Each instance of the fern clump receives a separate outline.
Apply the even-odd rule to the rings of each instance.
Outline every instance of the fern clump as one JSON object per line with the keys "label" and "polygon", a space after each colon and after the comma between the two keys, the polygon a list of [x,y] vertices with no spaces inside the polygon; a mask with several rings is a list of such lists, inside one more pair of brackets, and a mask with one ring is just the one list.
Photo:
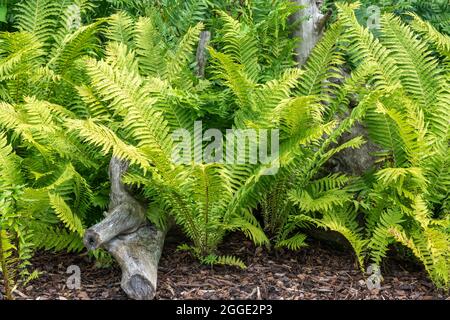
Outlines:
{"label": "fern clump", "polygon": [[[358,4],[347,5],[339,4],[338,20],[344,31],[333,43],[342,43],[349,48],[348,56],[355,71],[337,95],[338,101],[347,101],[346,96],[351,93],[350,88],[357,89],[360,102],[353,112],[365,105],[359,119],[367,126],[369,138],[382,149],[377,162],[380,169],[358,178],[334,176],[306,184],[297,184],[290,193],[290,201],[301,211],[292,213],[288,219],[291,225],[307,227],[312,225],[339,232],[348,240],[355,252],[362,269],[367,259],[379,266],[392,244],[398,243],[408,248],[425,267],[431,278],[438,287],[448,287],[450,266],[449,259],[448,207],[447,203],[449,183],[448,159],[448,129],[449,95],[448,86],[449,72],[446,53],[447,37],[438,33],[433,27],[416,16],[412,24],[414,29],[420,31],[421,37],[398,18],[388,13],[381,16],[382,25],[378,37],[359,24],[354,12]],[[433,53],[430,47],[440,47],[440,58]],[[326,44],[326,34],[321,45]],[[423,38],[425,30],[430,33]],[[320,57],[326,57],[324,50]],[[337,49],[330,46],[332,52]]]}
{"label": "fern clump", "polygon": [[[100,215],[91,213],[104,207],[105,202],[100,199],[107,198],[103,188],[95,189],[89,183],[106,181],[106,173],[100,169],[107,164],[106,159],[99,158],[99,154],[84,147],[74,136],[68,136],[63,125],[65,119],[83,119],[91,112],[82,103],[81,96],[75,94],[84,81],[82,61],[86,55],[94,55],[97,50],[98,39],[96,35],[103,20],[74,30],[68,24],[71,1],[61,2],[37,0],[19,3],[16,8],[16,32],[0,32],[0,115],[0,183],[1,187],[0,198],[9,209],[1,212],[3,239],[13,239],[13,247],[5,244],[5,248],[12,249],[21,274],[30,277],[29,260],[37,249],[81,251],[83,246],[81,241],[86,225],[95,221]],[[88,8],[88,3],[81,12]]]}

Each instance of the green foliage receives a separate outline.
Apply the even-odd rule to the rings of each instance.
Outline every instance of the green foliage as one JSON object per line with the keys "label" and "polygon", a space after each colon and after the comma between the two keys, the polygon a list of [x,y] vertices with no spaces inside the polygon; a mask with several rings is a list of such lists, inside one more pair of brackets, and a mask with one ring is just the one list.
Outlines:
{"label": "green foliage", "polygon": [[80,252],[83,247],[81,239],[86,224],[90,224],[99,218],[99,207],[95,208],[94,198],[99,196],[103,190],[95,190],[89,185],[94,181],[106,180],[106,173],[100,170],[107,162],[67,133],[62,124],[69,119],[84,118],[89,112],[82,103],[82,98],[76,94],[78,85],[83,83],[82,61],[86,55],[96,54],[98,39],[96,35],[103,20],[75,30],[67,28],[65,10],[74,2],[68,1],[35,1],[20,2],[17,8],[17,32],[4,32],[0,34],[0,113],[2,118],[0,122],[0,198],[8,209],[2,210],[0,217],[5,248],[13,254],[3,254],[7,261],[12,256],[14,268],[21,279],[32,279],[37,273],[31,271],[30,260],[36,250],[41,248],[58,251],[64,250]]}
{"label": "green foliage", "polygon": [[[227,231],[241,230],[257,243],[266,243],[267,239],[250,211],[257,203],[248,204],[240,198],[253,199],[243,190],[254,188],[254,180],[264,170],[221,165],[175,166],[171,160],[173,144],[169,133],[178,128],[192,129],[195,119],[216,114],[217,93],[227,98],[218,120],[223,121],[235,111],[228,106],[237,105],[225,86],[214,79],[202,80],[196,77],[192,63],[199,33],[204,27],[201,21],[217,26],[223,41],[214,44],[236,65],[242,65],[261,89],[261,101],[272,109],[285,97],[289,97],[288,89],[299,74],[295,71],[284,71],[293,66],[293,41],[288,38],[289,28],[285,21],[295,8],[286,1],[276,1],[277,15],[271,13],[273,8],[259,3],[235,6],[233,2],[219,4],[212,2],[184,2],[181,7],[177,1],[148,4],[130,1],[58,1],[20,1],[14,8],[17,32],[1,34],[0,95],[4,101],[0,111],[4,118],[0,124],[7,135],[5,142],[16,152],[20,167],[5,160],[5,176],[13,186],[18,184],[18,172],[23,176],[24,193],[17,205],[17,211],[28,210],[32,218],[33,246],[37,248],[76,251],[81,248],[80,238],[86,226],[96,220],[87,214],[93,210],[98,194],[89,186],[94,179],[103,178],[102,174],[87,174],[98,171],[107,158],[100,159],[97,152],[77,139],[72,132],[93,146],[99,146],[103,154],[110,154],[129,160],[136,172],[128,182],[134,183],[137,176],[145,195],[162,194],[154,199],[166,212],[170,212],[193,240],[198,257],[220,264],[244,265],[234,258],[216,256],[213,252]],[[116,13],[108,19],[92,20],[114,11],[110,5],[128,11]],[[103,53],[99,42],[101,31],[108,40]],[[72,20],[78,9],[82,25],[74,26]],[[219,67],[212,66],[207,72],[220,77]],[[268,100],[275,89],[279,95],[274,102]],[[153,217],[164,224],[164,217]],[[219,10],[229,10],[230,16]]]}
{"label": "green foliage", "polygon": [[[158,197],[154,199],[167,212],[171,212],[177,223],[183,227],[187,235],[193,240],[195,251],[200,256],[206,256],[213,252],[223,236],[226,230],[239,228],[250,232],[251,236],[259,242],[265,241],[263,233],[258,231],[257,227],[248,222],[237,223],[236,213],[229,213],[226,218],[226,204],[233,198],[232,179],[227,167],[220,165],[197,165],[187,166],[175,165],[172,161],[173,142],[170,135],[171,131],[180,128],[180,119],[184,119],[186,128],[193,127],[196,111],[169,101],[160,101],[161,97],[176,92],[181,101],[200,100],[195,95],[194,81],[179,83],[180,70],[189,71],[190,57],[201,27],[200,23],[196,28],[191,29],[171,51],[167,50],[167,61],[156,74],[145,74],[148,69],[139,67],[146,57],[137,55],[134,48],[123,43],[111,42],[108,46],[106,61],[88,61],[88,74],[91,80],[90,88],[116,117],[120,126],[113,125],[112,128],[125,128],[115,132],[100,123],[102,119],[70,120],[66,123],[69,128],[79,134],[85,141],[101,147],[103,152],[107,153],[111,150],[117,156],[139,166],[141,177],[129,179],[128,182],[138,179],[147,194],[157,193]],[[135,34],[150,28],[151,20],[139,20],[135,26]],[[227,258],[207,259],[221,264],[234,261]],[[181,90],[188,85],[192,88],[192,92]],[[139,39],[132,38],[132,43]],[[184,116],[190,112],[191,116]]]}
{"label": "green foliage", "polygon": [[5,289],[6,299],[13,300],[12,289],[15,283],[17,261],[18,263],[17,254],[17,248],[14,244],[14,226],[9,226],[14,223],[13,218],[12,206],[11,201],[15,201],[12,198],[6,199],[2,197],[0,200],[0,207],[2,214],[0,222],[0,270],[2,274],[3,282]]}
{"label": "green foliage", "polygon": [[[343,0],[342,2],[349,4],[359,2],[360,5],[355,12],[356,16],[361,24],[365,24],[375,12],[372,8],[376,6],[382,14],[387,13],[391,13],[402,18],[403,21],[409,23],[411,20],[410,13],[413,13],[422,19],[428,22],[441,33],[450,34],[450,3],[446,0],[358,0]],[[323,5],[324,9],[335,9],[336,5],[340,1],[330,0],[326,0]]]}
{"label": "green foliage", "polygon": [[[319,228],[340,233],[353,249],[362,270],[368,261],[380,265],[394,245],[403,245],[422,263],[437,287],[449,287],[450,224],[448,194],[450,175],[448,167],[450,51],[448,13],[434,10],[448,5],[437,1],[382,1],[381,29],[370,31],[361,24],[362,14],[373,1],[334,4],[338,14],[303,67],[298,69],[293,58],[296,39],[290,38],[295,24],[287,20],[298,8],[288,0],[218,1],[27,0],[10,2],[15,23],[2,25],[0,42],[0,264],[9,297],[16,278],[34,278],[29,261],[36,249],[81,252],[84,229],[98,221],[108,200],[107,164],[111,155],[130,162],[130,169],[123,182],[136,188],[150,203],[149,220],[163,228],[174,219],[192,242],[179,247],[190,252],[204,264],[246,267],[238,257],[219,254],[218,247],[229,232],[240,231],[257,244],[298,250],[306,246],[306,229]],[[182,164],[174,161],[175,131],[197,138],[212,127],[225,134],[226,129],[254,129],[258,141],[267,130],[280,130],[279,153],[266,164],[214,163],[194,161]],[[368,138],[379,147],[377,167],[360,177],[327,172],[326,163],[344,149],[361,147],[364,138],[342,139],[359,122],[367,128]],[[204,78],[196,74],[195,54],[200,33],[207,29],[212,35]],[[187,146],[194,150],[207,144],[189,141]],[[251,145],[244,145],[241,153],[248,157]],[[105,253],[95,252],[94,256],[102,260]],[[271,166],[279,170],[269,175]],[[195,127],[202,120],[202,131]]]}
{"label": "green foliage", "polygon": [[[411,26],[423,36],[419,38],[412,28],[390,13],[381,16],[381,28],[377,37],[359,24],[354,11],[358,5],[338,4],[338,24],[342,24],[342,35],[336,39],[333,27],[329,30],[337,44],[329,44],[327,34],[310,59],[325,59],[332,54],[323,49],[325,45],[331,50],[339,50],[339,42],[348,48],[348,56],[356,72],[337,95],[338,101],[347,101],[343,96],[351,93],[348,86],[353,84],[362,89],[358,93],[359,104],[353,111],[365,106],[359,119],[363,119],[372,141],[381,148],[378,171],[367,173],[361,180],[340,176],[329,176],[308,184],[295,184],[289,195],[289,199],[299,211],[292,210],[286,226],[310,227],[314,226],[337,231],[345,237],[353,248],[362,268],[367,258],[379,266],[393,243],[399,243],[408,248],[424,266],[434,283],[439,287],[448,287],[450,270],[449,257],[448,209],[446,202],[449,186],[448,155],[449,69],[445,62],[448,37],[441,34],[427,23],[415,16]],[[371,71],[360,77],[361,67]]]}

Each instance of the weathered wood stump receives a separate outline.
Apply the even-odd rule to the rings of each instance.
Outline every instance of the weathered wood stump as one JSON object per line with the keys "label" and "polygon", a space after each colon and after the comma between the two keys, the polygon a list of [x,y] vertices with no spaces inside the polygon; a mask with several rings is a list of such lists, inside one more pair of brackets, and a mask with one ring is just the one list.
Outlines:
{"label": "weathered wood stump", "polygon": [[202,31],[200,35],[199,44],[197,48],[196,58],[197,66],[197,77],[201,79],[204,79],[205,75],[205,70],[207,62],[207,53],[206,51],[208,46],[211,39],[211,32],[209,31]]}
{"label": "weathered wood stump", "polygon": [[300,67],[305,64],[311,52],[322,37],[325,25],[331,15],[331,11],[327,12],[325,15],[321,13],[319,8],[321,1],[311,0],[291,0],[303,8],[291,17],[292,21],[302,20],[297,30],[295,31],[294,36],[299,39],[299,43],[296,48],[297,61]]}
{"label": "weathered wood stump", "polygon": [[150,224],[146,218],[147,207],[133,197],[122,182],[121,179],[128,169],[128,163],[114,157],[110,160],[109,173],[111,186],[109,210],[106,214],[105,219],[87,230],[84,237],[84,244],[90,250],[101,248],[105,249],[116,259],[122,270],[121,287],[130,298],[138,300],[149,300],[155,297],[157,285],[157,269],[167,231],[160,231]]}

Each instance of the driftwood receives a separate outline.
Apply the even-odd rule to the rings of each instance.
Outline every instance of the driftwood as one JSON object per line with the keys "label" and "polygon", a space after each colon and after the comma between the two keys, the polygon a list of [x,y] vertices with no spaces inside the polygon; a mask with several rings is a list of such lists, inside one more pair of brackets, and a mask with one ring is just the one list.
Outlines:
{"label": "driftwood", "polygon": [[156,293],[157,283],[157,270],[164,243],[166,232],[158,230],[146,220],[146,206],[134,198],[121,180],[128,168],[128,163],[113,157],[110,162],[109,171],[111,186],[109,210],[104,220],[87,230],[84,237],[84,244],[90,250],[104,248],[116,259],[122,270],[122,279],[121,284],[122,288],[130,298],[138,300],[146,300],[153,299]]}

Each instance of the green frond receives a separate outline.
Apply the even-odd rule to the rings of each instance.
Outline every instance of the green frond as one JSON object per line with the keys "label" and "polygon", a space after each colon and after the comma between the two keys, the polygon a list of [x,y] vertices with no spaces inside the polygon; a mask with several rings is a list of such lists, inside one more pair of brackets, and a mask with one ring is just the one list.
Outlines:
{"label": "green frond", "polygon": [[424,161],[424,165],[423,165],[428,182],[428,186],[426,190],[426,199],[436,205],[442,204],[446,197],[448,197],[448,191],[450,188],[450,156],[448,150],[448,144],[445,140],[441,142],[436,142],[433,155]]}
{"label": "green frond", "polygon": [[335,88],[331,82],[324,83],[331,78],[339,79],[343,78],[339,71],[339,67],[343,64],[344,60],[340,51],[340,38],[343,32],[343,28],[342,23],[338,21],[331,26],[330,27],[313,50],[310,55],[305,66],[305,71],[300,82],[298,82],[298,90],[301,95],[308,96],[319,96],[327,99],[325,93]]}
{"label": "green frond", "polygon": [[424,187],[427,183],[426,179],[423,174],[422,168],[412,167],[409,168],[386,168],[381,170],[376,173],[377,178],[382,184],[386,186],[393,185],[398,185],[401,187],[406,178],[410,176],[417,186]]}
{"label": "green frond", "polygon": [[56,194],[49,193],[49,200],[52,207],[58,217],[70,231],[78,233],[82,237],[84,234],[84,228],[81,221],[79,217],[75,215],[62,197]]}
{"label": "green frond", "polygon": [[393,227],[388,232],[400,243],[411,250],[416,257],[422,262],[434,283],[439,287],[448,288],[450,275],[449,253],[450,243],[448,234],[435,229],[427,228],[421,230],[417,229],[410,238],[401,228]]}
{"label": "green frond", "polygon": [[355,15],[354,9],[358,7],[358,4],[351,4],[339,3],[335,5],[338,9],[338,15],[339,19],[347,29],[346,30],[344,40],[346,41],[347,51],[356,65],[363,63],[371,63],[377,66],[377,68],[380,76],[375,79],[378,86],[382,88],[386,86],[392,86],[398,83],[399,79],[399,72],[394,60],[391,56],[390,50],[383,46],[379,40],[366,28],[363,27],[359,24]]}
{"label": "green frond", "polygon": [[108,39],[114,42],[122,43],[133,48],[133,42],[132,40],[134,36],[134,21],[131,16],[124,12],[119,12],[109,18],[109,27],[107,28],[106,35]]}
{"label": "green frond", "polygon": [[307,236],[303,234],[299,233],[287,239],[282,240],[278,242],[277,241],[276,247],[279,248],[285,247],[289,249],[289,250],[296,251],[308,246],[305,242]]}
{"label": "green frond", "polygon": [[56,28],[56,21],[55,17],[58,17],[59,11],[58,1],[50,0],[29,0],[25,1],[21,1],[17,6],[17,14],[16,16],[18,29],[21,31],[25,31],[31,33],[40,41],[48,46],[49,45],[49,41],[52,37],[53,33]]}
{"label": "green frond", "polygon": [[84,55],[89,54],[95,54],[99,44],[96,35],[99,31],[99,26],[105,21],[101,20],[86,26],[82,26],[72,33],[67,35],[62,41],[59,46],[55,48],[50,61],[49,64],[58,74],[63,75],[70,70],[74,62],[75,61]]}
{"label": "green frond", "polygon": [[147,76],[158,76],[163,75],[166,68],[165,59],[160,59],[166,54],[167,48],[157,28],[150,17],[140,17],[136,23],[135,28],[135,44],[137,56],[141,73]]}
{"label": "green frond", "polygon": [[228,224],[227,222],[226,228],[230,230],[239,230],[242,232],[257,245],[261,245],[270,243],[267,237],[260,226],[258,222],[252,217],[250,221],[249,220],[238,216],[232,218],[231,219]]}
{"label": "green frond", "polygon": [[431,214],[428,208],[426,203],[421,195],[419,195],[415,197],[415,198],[412,205],[412,211],[410,212],[407,211],[407,214],[410,214],[420,225],[423,229],[427,229],[429,225],[431,222]]}
{"label": "green frond", "polygon": [[342,207],[346,202],[350,200],[351,195],[348,194],[345,190],[335,189],[330,190],[316,194],[312,194],[306,190],[299,189],[301,190],[293,190],[289,192],[289,199],[295,204],[302,210],[306,212],[325,212],[333,210],[337,207]]}
{"label": "green frond", "polygon": [[[276,119],[280,117],[281,109],[284,111],[284,116],[290,114],[284,110],[288,105],[288,101],[292,101],[293,104],[297,103],[296,99],[302,100],[303,97],[291,98],[292,92],[303,74],[301,70],[297,68],[290,69],[286,69],[279,79],[269,81],[263,85],[258,87],[255,93],[256,104],[260,107],[252,114],[245,110],[236,113],[235,120],[239,127],[239,122],[242,122],[246,127],[271,128],[275,125]],[[305,101],[309,97],[304,97]],[[309,110],[313,109],[311,106]]]}
{"label": "green frond", "polygon": [[110,111],[102,102],[99,97],[95,94],[91,88],[85,85],[77,87],[78,94],[79,94],[82,100],[86,104],[88,111],[88,115],[92,118],[100,119],[104,118],[108,118],[112,115]]}
{"label": "green frond", "polygon": [[422,19],[417,15],[413,13],[410,14],[413,19],[411,26],[415,31],[423,36],[423,38],[433,45],[434,45],[437,50],[445,57],[450,58],[450,38],[449,36],[439,32],[435,27],[428,22]]}
{"label": "green frond", "polygon": [[12,301],[12,289],[15,283],[15,265],[17,262],[13,255],[13,251],[15,248],[9,234],[8,234],[6,230],[3,230],[1,223],[0,226],[0,270],[2,274],[3,282],[5,290],[6,298]]}
{"label": "green frond", "polygon": [[298,96],[300,97],[291,98],[283,100],[273,111],[268,118],[273,122],[280,126],[280,128],[285,135],[290,138],[296,137],[301,138],[308,135],[310,130],[318,126],[322,125],[322,105],[317,103],[317,97],[309,96]]}
{"label": "green frond", "polygon": [[234,63],[239,64],[243,66],[243,71],[248,77],[250,81],[257,82],[260,75],[260,67],[258,63],[259,52],[258,43],[255,37],[255,30],[252,30],[251,27],[242,24],[226,13],[222,11],[217,11],[223,23],[222,35],[221,42],[223,46],[222,52],[228,56]]}
{"label": "green frond", "polygon": [[232,256],[224,256],[210,255],[202,259],[203,264],[216,265],[223,265],[237,267],[241,269],[246,269],[246,266],[242,260],[236,257]]}
{"label": "green frond", "polygon": [[199,103],[200,105],[202,103],[200,97],[193,93],[185,92],[173,87],[168,81],[157,78],[147,79],[144,90],[149,91],[154,98],[157,99],[154,106],[164,117],[167,122],[169,127],[172,128],[185,129],[190,130],[198,116]]}
{"label": "green frond", "polygon": [[35,36],[27,32],[19,32],[15,33],[0,33],[0,80],[16,79],[19,74],[27,73],[30,69],[34,69],[38,67],[38,58],[43,55],[42,44]]}
{"label": "green frond", "polygon": [[190,63],[193,56],[193,51],[196,44],[198,43],[200,34],[204,27],[203,23],[198,23],[197,25],[189,29],[183,37],[174,52],[169,53],[166,59],[166,65],[167,79],[173,81],[180,77],[180,74],[183,70]]}
{"label": "green frond", "polygon": [[46,250],[58,252],[60,251],[75,252],[80,252],[84,249],[84,245],[82,239],[78,233],[71,233],[66,230],[55,227],[50,227],[39,224],[35,224],[33,229],[34,239],[35,244],[36,242],[36,247]]}
{"label": "green frond", "polygon": [[382,260],[386,255],[389,246],[392,242],[393,238],[391,235],[391,230],[399,225],[403,221],[403,216],[400,212],[392,210],[388,210],[383,212],[380,217],[379,221],[376,227],[373,231],[368,247],[370,251],[370,255],[371,259],[375,264],[380,265]]}
{"label": "green frond", "polygon": [[129,160],[131,164],[137,164],[143,168],[144,170],[149,168],[149,164],[147,159],[141,151],[135,147],[124,143],[115,133],[105,126],[97,124],[92,120],[88,120],[84,121],[80,120],[68,120],[67,123],[68,128],[77,132],[83,139],[85,141],[101,148],[102,153],[106,155],[111,151],[113,155],[121,159]]}
{"label": "green frond", "polygon": [[402,85],[410,96],[415,98],[426,112],[426,107],[435,103],[437,93],[440,87],[439,83],[441,76],[437,61],[432,58],[432,53],[428,48],[425,42],[418,40],[416,36],[409,27],[403,24],[400,19],[392,14],[384,14],[381,18],[382,42],[390,52],[389,56],[395,60],[395,64],[401,77],[400,80]]}
{"label": "green frond", "polygon": [[216,77],[224,82],[225,84],[237,98],[237,103],[240,108],[244,110],[254,111],[256,109],[253,92],[256,85],[251,80],[245,72],[244,68],[240,65],[236,63],[227,55],[216,51],[212,48],[209,48],[209,51],[216,64],[217,68],[215,71]]}
{"label": "green frond", "polygon": [[339,210],[327,211],[324,215],[320,220],[320,224],[325,228],[339,233],[346,238],[352,247],[355,253],[358,260],[360,266],[363,271],[364,269],[365,252],[368,241],[364,239],[361,233],[362,228],[358,224],[356,211],[352,209],[345,208]]}
{"label": "green frond", "polygon": [[21,166],[20,164],[21,160],[14,152],[5,135],[0,130],[0,185],[5,186],[21,185],[24,183],[23,178],[21,174]]}

